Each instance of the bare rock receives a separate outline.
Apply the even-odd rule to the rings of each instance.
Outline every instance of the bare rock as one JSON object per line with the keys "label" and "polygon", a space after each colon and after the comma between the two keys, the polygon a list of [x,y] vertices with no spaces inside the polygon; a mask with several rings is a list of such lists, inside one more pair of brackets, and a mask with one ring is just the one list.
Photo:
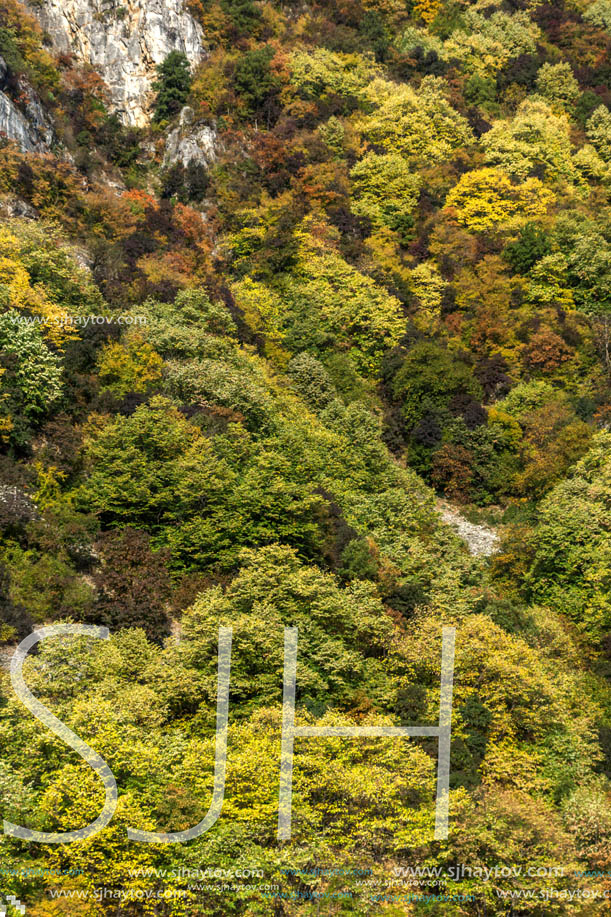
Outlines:
{"label": "bare rock", "polygon": [[471,553],[476,556],[489,556],[497,552],[499,548],[499,535],[489,527],[472,523],[465,519],[457,509],[445,503],[439,503],[439,509],[442,520],[452,527],[456,533],[467,545]]}
{"label": "bare rock", "polygon": [[0,527],[22,525],[38,518],[38,511],[34,503],[31,499],[20,487],[13,485],[0,485]]}
{"label": "bare rock", "polygon": [[202,29],[187,10],[183,0],[38,0],[29,7],[50,37],[56,51],[73,53],[79,60],[92,66],[101,76],[109,88],[113,108],[125,124],[146,125],[153,98],[152,85],[157,67],[174,49],[183,53],[193,65],[204,57]]}
{"label": "bare rock", "polygon": [[18,103],[17,105],[8,87],[10,71],[5,59],[0,55],[0,134],[17,142],[23,152],[39,152],[49,150],[55,139],[52,125],[31,85],[21,76],[18,81]]}
{"label": "bare rock", "polygon": [[0,216],[5,219],[11,219],[15,218],[19,219],[36,220],[39,218],[38,212],[31,204],[15,195],[8,195],[0,201]]}
{"label": "bare rock", "polygon": [[0,670],[10,671],[11,662],[16,648],[16,645],[7,645],[5,646],[0,646]]}
{"label": "bare rock", "polygon": [[53,128],[33,90],[24,82],[21,87],[24,100],[23,109],[19,108],[5,92],[0,91],[0,133],[12,140],[16,141],[23,152],[43,152],[50,149],[54,140]]}
{"label": "bare rock", "polygon": [[163,164],[165,168],[179,162],[185,169],[192,161],[207,168],[215,161],[217,154],[217,134],[214,128],[206,124],[201,124],[194,123],[194,112],[188,106],[182,109],[177,127],[170,132],[167,139]]}

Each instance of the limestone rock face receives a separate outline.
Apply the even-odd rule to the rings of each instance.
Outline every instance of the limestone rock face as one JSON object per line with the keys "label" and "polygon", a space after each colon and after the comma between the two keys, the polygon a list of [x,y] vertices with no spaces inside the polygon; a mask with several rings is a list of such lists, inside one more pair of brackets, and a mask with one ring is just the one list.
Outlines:
{"label": "limestone rock face", "polygon": [[184,53],[192,65],[200,61],[204,55],[201,27],[188,12],[183,0],[38,0],[29,7],[50,36],[56,51],[71,52],[80,60],[91,65],[101,76],[109,87],[112,105],[124,124],[142,125],[147,122],[153,94],[150,87],[155,78],[155,69],[173,49]]}
{"label": "limestone rock face", "polygon": [[215,161],[217,152],[217,134],[213,127],[203,124],[195,124],[193,110],[186,106],[181,112],[178,126],[170,132],[167,138],[163,163],[164,167],[179,163],[185,168],[193,161],[207,168]]}
{"label": "limestone rock face", "polygon": [[23,152],[32,152],[37,149],[37,145],[31,135],[30,127],[25,117],[16,107],[7,95],[0,91],[0,133],[12,140],[16,140]]}
{"label": "limestone rock face", "polygon": [[23,152],[39,152],[49,149],[54,139],[53,129],[36,95],[30,86],[24,80],[20,81],[19,94],[23,102],[22,109],[18,108],[9,96],[3,91],[7,74],[7,67],[4,60],[0,55],[0,133],[17,142]]}

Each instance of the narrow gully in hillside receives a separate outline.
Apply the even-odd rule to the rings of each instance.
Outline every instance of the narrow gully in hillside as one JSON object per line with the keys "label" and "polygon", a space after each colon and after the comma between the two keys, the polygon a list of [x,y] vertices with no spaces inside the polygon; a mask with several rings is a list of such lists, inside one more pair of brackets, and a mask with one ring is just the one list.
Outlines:
{"label": "narrow gully in hillside", "polygon": [[498,551],[500,542],[498,533],[491,527],[469,522],[461,513],[459,509],[446,501],[438,500],[437,507],[443,521],[450,525],[456,533],[466,544],[473,556],[490,556]]}

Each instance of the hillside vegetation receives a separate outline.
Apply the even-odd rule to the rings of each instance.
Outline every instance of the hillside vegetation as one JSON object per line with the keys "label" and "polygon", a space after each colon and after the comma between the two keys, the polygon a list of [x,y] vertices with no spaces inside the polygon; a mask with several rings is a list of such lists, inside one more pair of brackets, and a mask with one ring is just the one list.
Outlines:
{"label": "hillside vegetation", "polygon": [[[112,110],[103,80],[68,54],[55,54],[33,16],[15,0],[0,0],[0,47],[11,92],[27,79],[56,126],[53,151],[25,154],[9,139],[0,140],[0,638],[7,652],[40,625],[64,622],[106,625],[111,639],[48,639],[23,669],[34,694],[109,763],[120,791],[111,825],[87,841],[51,845],[0,836],[1,889],[20,897],[32,917],[291,915],[603,915],[609,904],[581,893],[611,889],[611,2],[574,0],[332,0],[324,3],[191,0],[188,8],[203,30],[210,54],[194,69],[176,52],[159,67],[149,127],[125,126]],[[4,672],[0,677],[0,809],[5,820],[37,830],[63,832],[92,822],[103,808],[104,790],[92,769],[24,709]],[[437,740],[392,738],[296,740],[291,841],[277,842],[284,627],[299,627],[297,721],[312,725],[426,725],[438,722],[442,626],[456,626],[449,838],[434,841]],[[187,844],[135,844],[126,829],[173,832],[195,826],[208,812],[214,783],[218,626],[233,626],[227,777],[222,815],[212,830]],[[456,864],[520,867],[520,880],[471,878],[423,887],[384,884],[405,865],[447,869]],[[213,163],[170,161],[163,151],[185,108],[216,135]],[[499,551],[475,558],[437,513],[439,497],[500,530]],[[220,893],[209,878],[194,884],[190,870],[257,868],[265,876]],[[448,900],[399,900],[408,891],[446,893]],[[533,899],[504,900],[501,890],[534,889]],[[124,892],[101,900],[101,886]]]}

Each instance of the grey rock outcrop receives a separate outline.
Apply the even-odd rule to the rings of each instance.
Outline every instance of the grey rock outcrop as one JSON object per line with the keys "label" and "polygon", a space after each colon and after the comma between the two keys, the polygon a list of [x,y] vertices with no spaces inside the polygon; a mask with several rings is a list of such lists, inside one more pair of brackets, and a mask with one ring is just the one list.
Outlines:
{"label": "grey rock outcrop", "polygon": [[37,220],[39,217],[39,213],[31,204],[15,195],[5,195],[0,201],[0,217],[4,219],[16,219]]}
{"label": "grey rock outcrop", "polygon": [[184,107],[181,113],[178,126],[170,132],[167,138],[163,166],[167,167],[174,164],[179,163],[185,168],[193,161],[207,168],[215,161],[217,153],[217,134],[213,127],[203,124],[194,124],[194,114],[192,108]]}
{"label": "grey rock outcrop", "polygon": [[50,149],[55,141],[55,133],[52,125],[43,107],[36,94],[27,83],[22,82],[20,87],[21,95],[24,99],[23,108],[26,119],[30,127],[31,132],[35,134],[36,141],[42,149]]}
{"label": "grey rock outcrop", "polygon": [[23,525],[39,517],[38,511],[32,499],[19,486],[0,484],[0,526],[5,527],[11,525]]}
{"label": "grey rock outcrop", "polygon": [[0,55],[0,133],[8,138],[17,142],[23,152],[41,152],[49,149],[54,139],[54,133],[51,125],[36,95],[27,82],[21,80],[19,84],[19,96],[23,100],[22,109],[18,107],[6,92],[2,91],[5,87],[5,81],[9,70],[4,60]]}
{"label": "grey rock outcrop", "polygon": [[50,37],[57,51],[73,53],[78,59],[92,66],[101,76],[109,88],[112,106],[125,124],[139,125],[146,124],[153,96],[151,86],[155,76],[155,69],[173,49],[184,53],[192,65],[200,61],[204,55],[201,27],[187,11],[183,0],[38,0],[29,7]]}
{"label": "grey rock outcrop", "polygon": [[23,152],[34,152],[39,148],[34,137],[32,135],[29,124],[24,116],[5,93],[0,92],[0,133],[12,140],[16,141]]}
{"label": "grey rock outcrop", "polygon": [[10,668],[12,657],[16,648],[16,645],[9,645],[5,646],[0,646],[0,670],[10,671]]}
{"label": "grey rock outcrop", "polygon": [[440,503],[439,507],[441,518],[454,529],[456,533],[467,545],[471,554],[476,555],[489,556],[499,551],[500,541],[498,534],[489,527],[469,522],[456,508],[450,506],[446,503]]}

